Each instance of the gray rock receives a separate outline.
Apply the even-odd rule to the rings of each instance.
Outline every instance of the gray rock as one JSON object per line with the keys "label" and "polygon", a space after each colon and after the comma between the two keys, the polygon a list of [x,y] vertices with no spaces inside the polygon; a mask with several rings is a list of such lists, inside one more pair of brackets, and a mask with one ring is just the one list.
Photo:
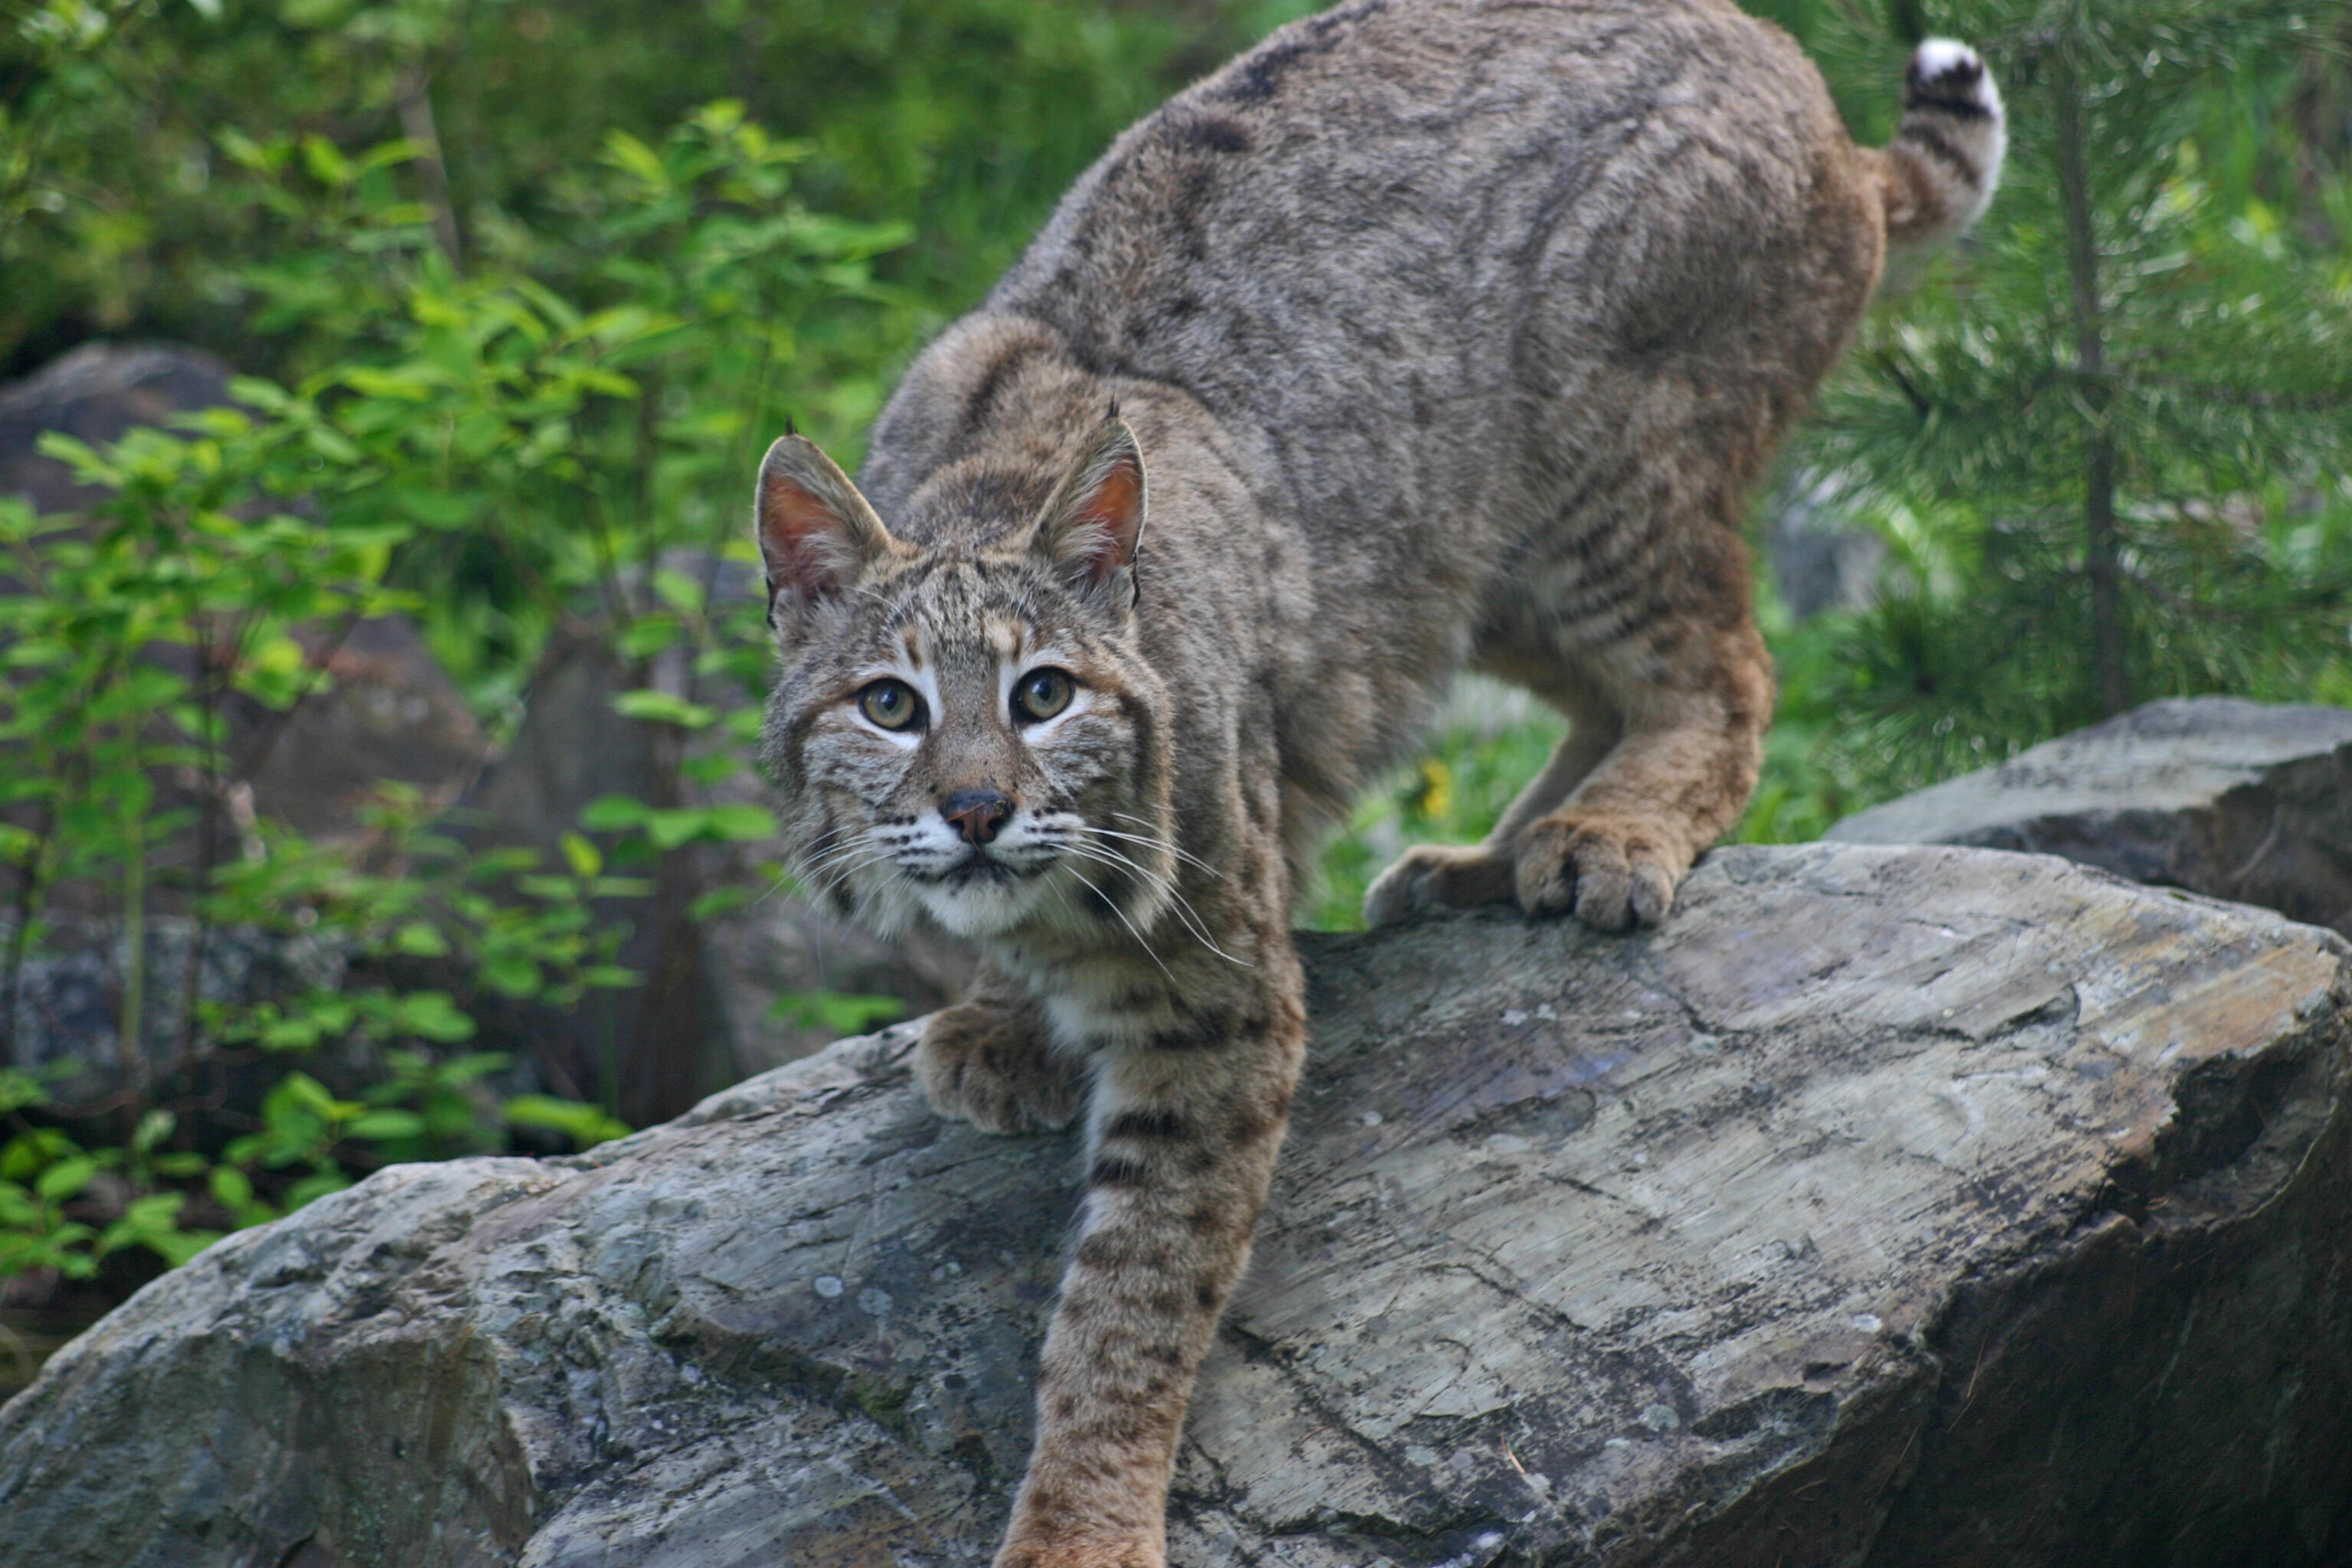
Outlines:
{"label": "gray rock", "polygon": [[[461,694],[406,619],[391,616],[341,626],[298,627],[297,639],[331,679],[331,686],[280,715],[237,696],[226,702],[232,780],[250,785],[253,809],[324,840],[359,843],[364,837],[357,809],[382,779],[415,784],[430,807],[449,804],[469,784],[488,755],[488,740]],[[90,343],[77,348],[20,382],[0,388],[0,494],[19,496],[43,513],[78,512],[105,501],[108,491],[77,483],[68,466],[37,452],[40,437],[54,431],[101,447],[139,426],[170,428],[173,416],[228,403],[232,368],[211,354],[177,345]],[[173,648],[150,654],[191,676],[195,671],[188,650]],[[0,592],[18,592],[17,585],[0,579]]]}
{"label": "gray rock", "polygon": [[[1204,1375],[1181,1455],[1171,1540],[1179,1568],[1236,1564],[2284,1564],[2315,1562],[2352,1512],[2352,1150],[2346,1099],[2352,949],[2331,934],[2251,910],[2143,889],[2053,859],[1945,849],[1812,847],[1721,850],[1696,870],[1663,932],[1622,940],[1483,912],[1367,936],[1307,938],[1316,1047],[1255,1257]],[[922,1565],[984,1562],[1029,1435],[1029,1380],[1078,1173],[1069,1139],[995,1140],[930,1117],[908,1079],[911,1029],[898,1026],[727,1090],[675,1121],[569,1161],[481,1159],[397,1168],[215,1248],[113,1312],[0,1412],[0,1565],[530,1565],[535,1568]]]}
{"label": "gray rock", "polygon": [[2054,854],[2137,880],[2262,906],[2352,935],[2352,711],[2318,706],[2267,705],[2228,697],[2160,700],[2027,751],[1998,766],[1957,778],[1844,818],[1824,835],[1829,840],[1862,844],[1954,844]]}
{"label": "gray rock", "polygon": [[359,620],[342,628],[299,626],[295,637],[332,684],[280,716],[256,707],[232,715],[240,773],[250,784],[256,811],[322,842],[364,846],[370,838],[360,811],[386,780],[413,785],[428,811],[453,805],[488,760],[490,743],[468,704],[408,619],[394,616]]}
{"label": "gray rock", "polygon": [[[90,1114],[126,1087],[142,1088],[192,1068],[205,1059],[202,1032],[193,1026],[188,1002],[244,1006],[287,1000],[312,989],[335,990],[350,978],[350,946],[333,936],[310,932],[290,938],[248,927],[214,928],[201,937],[189,919],[166,915],[149,921],[145,946],[147,982],[136,1051],[125,1052],[121,1008],[131,942],[119,922],[69,922],[50,930],[27,957],[12,993],[0,990],[0,1001],[14,1003],[0,1032],[0,1065],[41,1074],[54,1105],[69,1114]],[[249,1116],[257,1108],[258,1089],[241,1081],[235,1110]],[[10,928],[0,924],[0,950],[5,946]]]}

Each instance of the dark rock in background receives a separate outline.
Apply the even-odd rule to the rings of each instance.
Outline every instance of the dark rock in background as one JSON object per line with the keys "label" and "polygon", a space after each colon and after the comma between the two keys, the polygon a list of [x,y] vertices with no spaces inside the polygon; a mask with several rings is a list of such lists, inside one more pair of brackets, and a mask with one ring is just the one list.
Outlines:
{"label": "dark rock in background", "polygon": [[[211,816],[215,857],[233,856],[255,815],[284,821],[320,841],[362,844],[367,835],[358,809],[382,779],[414,784],[429,810],[453,803],[480,768],[489,749],[480,724],[411,623],[395,616],[297,629],[297,637],[333,684],[281,713],[234,694],[226,699],[227,798],[209,799],[200,779],[168,771],[158,778],[158,811],[184,808]],[[53,929],[19,976],[5,1065],[31,1068],[68,1061],[81,1069],[50,1087],[68,1104],[105,1092],[182,1058],[187,1040],[187,959],[194,932],[166,877],[156,877],[146,953],[150,980],[139,1050],[124,1051],[119,1001],[128,956],[110,888],[70,881],[47,889]],[[44,513],[68,513],[103,501],[106,492],[75,484],[67,466],[37,451],[41,434],[55,430],[101,446],[139,425],[168,427],[172,416],[228,402],[229,367],[210,355],[174,345],[88,344],[0,393],[0,493],[21,496]],[[285,942],[252,931],[212,932],[195,968],[194,1000],[250,1003],[341,977],[346,955],[330,941]],[[201,859],[201,826],[186,829],[154,855],[158,868],[186,872]],[[194,676],[188,649],[157,647],[150,655]]]}
{"label": "dark rock in background", "polygon": [[1780,599],[1794,617],[1802,621],[1825,611],[1853,611],[1865,608],[1877,600],[1889,553],[1885,541],[1876,533],[1857,525],[1839,508],[1840,488],[1835,478],[1800,473],[1777,488],[1769,504],[1761,550]]}
{"label": "dark rock in background", "polygon": [[167,426],[172,416],[228,403],[231,367],[213,355],[180,345],[90,342],[75,349],[23,380],[0,388],[0,494],[24,497],[41,513],[74,512],[106,499],[106,491],[77,484],[68,465],[37,451],[40,436],[54,431],[98,447],[116,440],[133,426]]}
{"label": "dark rock in background", "polygon": [[[487,759],[488,741],[463,698],[407,620],[394,616],[342,626],[302,627],[296,637],[333,685],[279,715],[239,697],[228,700],[230,775],[252,787],[254,808],[316,837],[350,840],[361,832],[356,808],[377,780],[393,779],[416,785],[431,808],[453,802]],[[42,513],[70,513],[104,501],[107,492],[74,483],[68,467],[37,451],[41,436],[56,431],[100,447],[141,425],[169,428],[172,416],[229,403],[230,367],[212,355],[175,345],[90,343],[0,392],[0,494],[22,497]]]}
{"label": "dark rock in background", "polygon": [[[2352,948],[2268,913],[2137,888],[2053,860],[1948,848],[1722,849],[1696,869],[1663,931],[1621,939],[1486,912],[1358,937],[1307,939],[1315,1047],[1253,1265],[1211,1356],[1180,1461],[1171,1542],[1180,1568],[1533,1564],[2242,1566],[2318,1563],[2352,1516],[2352,1138],[2347,1088]],[[898,1026],[734,1088],[677,1121],[569,1161],[482,1159],[392,1169],[273,1226],[233,1237],[118,1310],[0,1414],[0,1563],[81,1568],[238,1565],[905,1568],[985,1562],[1026,1450],[1032,1365],[1079,1174],[1070,1138],[992,1139],[931,1117],[908,1078],[911,1029]]]}
{"label": "dark rock in background", "polygon": [[2352,935],[2352,710],[2314,706],[2272,705],[2219,697],[2160,700],[2025,752],[2000,765],[1947,782],[1844,818],[1824,835],[1830,841],[1864,844],[1940,843],[2054,854],[2139,881],[2254,904]]}
{"label": "dark rock in background", "polygon": [[387,779],[415,786],[428,811],[453,805],[488,759],[489,742],[463,695],[434,658],[415,625],[400,616],[357,620],[346,628],[302,627],[295,637],[332,685],[281,715],[255,710],[239,727],[247,742],[238,753],[240,773],[250,783],[256,811],[325,843],[363,841],[359,808]]}
{"label": "dark rock in background", "polygon": [[[139,1056],[123,1052],[121,1006],[128,942],[119,922],[68,923],[54,931],[28,958],[19,977],[16,1016],[4,1066],[44,1073],[51,1099],[68,1110],[99,1101],[127,1085],[148,1085],[197,1065],[184,1029],[189,1020],[185,981],[196,931],[191,920],[162,915],[150,920],[145,948],[149,976]],[[332,938],[308,934],[291,939],[249,929],[209,930],[195,958],[195,1001],[241,1006],[278,1000],[314,988],[332,991],[350,973],[349,947]]]}

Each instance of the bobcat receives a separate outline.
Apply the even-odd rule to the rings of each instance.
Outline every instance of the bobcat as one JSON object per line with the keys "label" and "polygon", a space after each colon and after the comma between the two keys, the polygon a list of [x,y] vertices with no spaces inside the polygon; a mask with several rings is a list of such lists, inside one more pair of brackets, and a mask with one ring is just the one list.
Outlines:
{"label": "bobcat", "polygon": [[1661,921],[1695,856],[1735,822],[1753,786],[1774,692],[1738,535],[1744,493],[1854,328],[1888,256],[1955,235],[1989,199],[2004,147],[2000,100],[1974,52],[1934,40],[1913,56],[1899,135],[1883,151],[1850,142],[1813,68],[1783,35],[1718,0],[1358,0],[1286,28],[1123,134],[986,300],[921,354],[882,414],[856,486],[804,437],[778,440],[759,473],[755,515],[783,664],[764,740],[802,877],[879,930],[927,919],[980,943],[986,963],[972,995],[928,1022],[918,1072],[936,1110],[1002,1133],[1060,1128],[1085,1108],[1088,1162],[1079,1231],[1037,1371],[1036,1440],[998,1568],[1158,1568],[1169,1478],[1193,1378],[1244,1260],[1301,1066],[1305,1017],[1288,920],[1319,834],[1406,747],[1456,671],[1471,666],[1523,684],[1569,715],[1573,730],[1483,845],[1410,850],[1367,897],[1376,925],[1427,909],[1502,902],[1613,931]]}

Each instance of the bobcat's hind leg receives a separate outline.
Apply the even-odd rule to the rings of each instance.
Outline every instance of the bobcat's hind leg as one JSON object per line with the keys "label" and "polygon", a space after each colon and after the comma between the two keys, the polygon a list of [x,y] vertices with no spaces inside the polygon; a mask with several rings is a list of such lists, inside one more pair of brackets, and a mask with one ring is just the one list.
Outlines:
{"label": "bobcat's hind leg", "polygon": [[1086,1093],[1084,1068],[1052,1050],[1047,1023],[1041,1008],[1023,987],[983,967],[970,997],[930,1016],[916,1054],[917,1075],[933,1109],[945,1118],[967,1120],[984,1131],[1003,1134],[1057,1131],[1070,1124]]}
{"label": "bobcat's hind leg", "polygon": [[1392,924],[1434,908],[1465,908],[1514,901],[1517,896],[1517,844],[1528,826],[1559,805],[1616,745],[1620,730],[1614,714],[1596,694],[1557,675],[1498,663],[1491,666],[1493,673],[1526,685],[1569,717],[1572,726],[1539,773],[1523,788],[1483,842],[1475,846],[1418,845],[1411,847],[1371,884],[1363,901],[1367,925],[1374,928]]}
{"label": "bobcat's hind leg", "polygon": [[1774,693],[1770,661],[1742,603],[1738,618],[1653,622],[1637,636],[1595,658],[1591,668],[1620,671],[1613,693],[1624,723],[1621,740],[1565,800],[1521,827],[1514,847],[1517,901],[1531,915],[1573,912],[1581,922],[1608,931],[1659,923],[1669,910],[1675,888],[1698,855],[1738,820],[1755,786]]}

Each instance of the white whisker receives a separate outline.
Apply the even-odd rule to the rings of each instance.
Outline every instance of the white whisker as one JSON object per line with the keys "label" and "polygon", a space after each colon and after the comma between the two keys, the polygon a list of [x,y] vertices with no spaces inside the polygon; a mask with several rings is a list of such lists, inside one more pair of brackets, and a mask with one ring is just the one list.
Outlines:
{"label": "white whisker", "polygon": [[1255,964],[1225,952],[1211,938],[1204,922],[1171,879],[1157,877],[1124,855],[1105,846],[1069,842],[1063,846],[1069,853],[1107,866],[1124,867],[1169,897],[1171,909],[1192,937],[1215,955],[1238,966],[1254,968]]}
{"label": "white whisker", "polygon": [[1069,873],[1112,911],[1172,984],[1176,978],[1122,909],[1083,875],[1072,868]]}
{"label": "white whisker", "polygon": [[1123,832],[1088,823],[1083,825],[1085,831],[1134,842],[1161,850],[1221,879],[1225,879],[1225,874],[1220,869],[1169,842],[1154,837]]}

